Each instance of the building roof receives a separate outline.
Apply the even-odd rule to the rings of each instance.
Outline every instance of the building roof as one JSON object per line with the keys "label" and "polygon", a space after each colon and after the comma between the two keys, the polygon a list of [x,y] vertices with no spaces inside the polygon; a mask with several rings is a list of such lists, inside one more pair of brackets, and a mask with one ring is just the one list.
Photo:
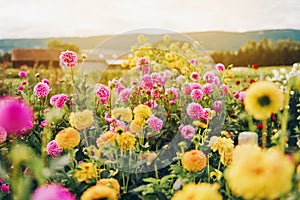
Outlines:
{"label": "building roof", "polygon": [[59,56],[61,52],[59,50],[49,49],[28,49],[14,48],[16,49],[12,49],[12,53],[11,58],[12,61],[37,61],[35,60],[42,61],[59,61]]}

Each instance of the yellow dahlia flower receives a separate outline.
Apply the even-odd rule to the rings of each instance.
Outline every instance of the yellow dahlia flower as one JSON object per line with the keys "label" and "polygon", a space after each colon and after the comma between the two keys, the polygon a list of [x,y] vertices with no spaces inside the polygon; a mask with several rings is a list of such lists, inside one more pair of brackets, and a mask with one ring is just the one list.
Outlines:
{"label": "yellow dahlia flower", "polygon": [[192,183],[185,185],[182,189],[182,190],[177,191],[171,199],[172,200],[222,200],[222,197],[220,193],[218,192],[219,186],[218,184],[201,183],[197,184],[193,183]]}
{"label": "yellow dahlia flower", "polygon": [[130,126],[129,128],[132,133],[138,133],[142,131],[143,127],[145,124],[145,120],[133,119],[135,120],[131,121]]}
{"label": "yellow dahlia flower", "polygon": [[97,185],[101,185],[110,187],[116,191],[117,195],[120,193],[120,187],[119,183],[116,179],[112,178],[102,178],[104,179],[100,179],[97,183]]}
{"label": "yellow dahlia flower", "polygon": [[97,177],[97,167],[92,163],[83,162],[76,168],[74,176],[79,182],[86,181],[84,182],[88,183],[91,181],[88,179],[92,179]]}
{"label": "yellow dahlia flower", "polygon": [[234,149],[234,146],[233,141],[231,138],[227,138],[212,136],[209,143],[210,148],[215,152],[218,151],[220,158],[221,163],[225,165],[226,166],[230,165],[232,161],[232,153]]}
{"label": "yellow dahlia flower", "polygon": [[107,132],[102,133],[98,138],[96,141],[97,147],[100,148],[106,145],[110,142],[113,143],[115,138],[116,133],[115,135],[115,133],[111,131],[107,131]]}
{"label": "yellow dahlia flower", "polygon": [[192,151],[185,152],[182,158],[182,162],[183,168],[187,170],[187,171],[194,172],[198,172],[202,170],[206,167],[207,161],[206,155],[201,151],[199,150],[190,150]]}
{"label": "yellow dahlia flower", "polygon": [[286,155],[280,150],[273,148],[263,150],[255,145],[246,144],[239,146],[237,146],[233,153],[233,163],[224,171],[224,176],[227,181],[230,188],[236,196],[240,196],[246,199],[274,199],[290,191],[292,187],[292,179],[294,171],[294,165]]}
{"label": "yellow dahlia flower", "polygon": [[129,150],[134,147],[136,141],[135,136],[128,132],[124,132],[120,134],[117,134],[116,137],[116,141],[119,147],[120,148],[124,150]]}
{"label": "yellow dahlia flower", "polygon": [[261,81],[253,83],[247,90],[244,100],[244,102],[246,111],[256,119],[259,120],[263,120],[268,119],[271,115],[273,113],[277,113],[283,106],[284,96],[280,89],[275,83],[267,81]]}
{"label": "yellow dahlia flower", "polygon": [[73,113],[75,112],[70,113],[69,120],[70,123],[72,127],[77,128],[75,129],[82,130],[88,128],[93,125],[94,121],[93,112],[90,110],[86,110]]}
{"label": "yellow dahlia flower", "polygon": [[77,130],[73,128],[69,127],[61,131],[56,135],[55,139],[57,146],[63,149],[72,149],[77,146],[80,142],[80,136]]}
{"label": "yellow dahlia flower", "polygon": [[117,200],[118,198],[116,191],[110,187],[101,185],[99,184],[96,185],[91,187],[86,190],[82,195],[80,199],[83,200],[87,200],[104,199],[113,200]]}
{"label": "yellow dahlia flower", "polygon": [[136,118],[142,120],[146,119],[150,117],[152,113],[150,107],[149,107],[145,105],[142,104],[138,105],[138,106],[134,108],[133,112],[134,114],[134,118]]}
{"label": "yellow dahlia flower", "polygon": [[120,108],[116,108],[112,110],[112,117],[118,119],[116,118],[121,118],[119,119],[123,121],[130,122],[132,119],[132,111],[131,109],[127,107],[127,108],[122,107]]}

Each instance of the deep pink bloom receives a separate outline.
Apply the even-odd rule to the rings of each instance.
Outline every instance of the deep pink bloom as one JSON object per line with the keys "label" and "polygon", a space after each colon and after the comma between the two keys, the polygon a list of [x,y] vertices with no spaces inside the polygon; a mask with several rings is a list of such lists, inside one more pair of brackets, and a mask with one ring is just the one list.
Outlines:
{"label": "deep pink bloom", "polygon": [[7,133],[5,129],[1,127],[0,128],[0,144],[5,141],[6,141],[7,137]]}
{"label": "deep pink bloom", "polygon": [[153,115],[152,115],[148,118],[147,123],[149,124],[150,128],[154,130],[154,131],[158,131],[162,129],[163,123],[163,121],[162,120],[158,118]]}
{"label": "deep pink bloom", "polygon": [[186,139],[192,139],[194,137],[195,133],[195,129],[190,125],[182,125],[178,128],[181,134],[181,136],[185,138]]}
{"label": "deep pink bloom", "polygon": [[51,183],[49,184],[43,185],[36,189],[33,194],[32,196],[32,200],[55,200],[59,199],[66,200],[76,200],[76,198],[68,189],[57,183]]}
{"label": "deep pink bloom", "polygon": [[110,92],[109,88],[101,84],[96,84],[96,89],[97,87],[96,94],[99,98],[102,104],[106,104],[110,96]]}
{"label": "deep pink bloom", "polygon": [[151,97],[154,98],[159,98],[160,96],[159,90],[157,89],[155,89],[151,91]]}
{"label": "deep pink bloom", "polygon": [[23,91],[24,90],[24,86],[20,85],[19,85],[17,89],[20,91]]}
{"label": "deep pink bloom", "polygon": [[48,84],[41,82],[39,82],[36,86],[35,84],[34,91],[35,95],[40,98],[46,97],[49,93],[50,92],[50,88]]}
{"label": "deep pink bloom", "polygon": [[201,118],[202,114],[202,106],[200,104],[193,102],[189,104],[187,108],[187,114],[188,114],[190,118],[194,119],[198,119]]}
{"label": "deep pink bloom", "polygon": [[27,83],[27,81],[23,81],[22,84],[22,85],[26,85]]}
{"label": "deep pink bloom", "polygon": [[153,87],[153,81],[151,77],[152,76],[150,76],[147,74],[145,74],[142,78],[142,88],[147,89],[152,89]]}
{"label": "deep pink bloom", "polygon": [[146,105],[152,109],[159,107],[158,106],[157,102],[154,100],[149,100],[145,102],[145,106]]}
{"label": "deep pink bloom", "polygon": [[198,89],[194,89],[193,91],[192,89],[191,95],[192,99],[196,101],[200,100],[201,98],[202,100],[203,94],[202,90]]}
{"label": "deep pink bloom", "polygon": [[199,73],[195,72],[194,72],[190,75],[190,79],[193,81],[195,81],[195,82],[200,80],[200,76]]}
{"label": "deep pink bloom", "polygon": [[208,95],[212,93],[214,89],[212,85],[213,84],[208,83],[202,86],[202,90],[204,94]]}
{"label": "deep pink bloom", "polygon": [[210,120],[211,119],[210,115],[211,109],[207,108],[203,108],[202,111],[201,117],[200,118],[204,121]]}
{"label": "deep pink bloom", "polygon": [[10,193],[10,189],[9,185],[8,185],[4,183],[1,185],[1,190],[0,188],[1,192],[6,193]]}
{"label": "deep pink bloom", "polygon": [[56,107],[60,109],[63,108],[63,107],[65,104],[69,99],[67,95],[65,94],[57,94],[59,95],[54,95],[50,100],[50,104],[53,105],[55,104]]}
{"label": "deep pink bloom", "polygon": [[41,122],[39,126],[41,128],[48,127],[49,125],[49,123],[45,120],[41,121]]}
{"label": "deep pink bloom", "polygon": [[177,100],[178,96],[178,90],[175,88],[167,88],[166,91],[167,98],[174,101]]}
{"label": "deep pink bloom", "polygon": [[21,136],[23,135],[33,128],[34,117],[32,109],[29,106],[23,99],[12,97],[6,96],[8,97],[4,97],[0,98],[0,126],[4,129],[5,129],[8,135],[12,135]]}
{"label": "deep pink bloom", "polygon": [[54,105],[58,98],[59,98],[59,94],[55,94],[57,95],[53,95],[50,99],[50,105]]}
{"label": "deep pink bloom", "polygon": [[232,95],[235,99],[239,99],[239,92],[238,91],[234,91],[233,90]]}
{"label": "deep pink bloom", "polygon": [[27,76],[27,73],[24,71],[20,71],[18,75],[20,75],[18,76],[22,78]]}
{"label": "deep pink bloom", "polygon": [[215,65],[215,68],[220,71],[224,71],[225,70],[225,66],[221,63],[219,63]]}
{"label": "deep pink bloom", "polygon": [[132,93],[132,89],[130,88],[126,88],[122,90],[119,95],[119,100],[123,102],[128,102]]}
{"label": "deep pink bloom", "polygon": [[59,148],[58,145],[57,145],[55,140],[53,140],[49,142],[46,147],[46,150],[48,154],[49,155],[53,157],[59,156],[63,151],[63,149]]}
{"label": "deep pink bloom", "polygon": [[72,67],[74,67],[76,65],[77,61],[77,54],[75,52],[71,51],[67,51],[69,50],[66,51],[61,53],[59,59],[60,57],[60,60],[63,66]]}
{"label": "deep pink bloom", "polygon": [[136,63],[136,68],[141,70],[143,74],[149,74],[150,70],[150,63],[148,59],[144,57],[140,58],[139,58]]}
{"label": "deep pink bloom", "polygon": [[222,111],[222,101],[218,100],[219,101],[215,101],[213,104],[213,108],[217,113],[221,113]]}
{"label": "deep pink bloom", "polygon": [[40,82],[47,84],[49,87],[50,85],[50,81],[48,79],[44,79]]}

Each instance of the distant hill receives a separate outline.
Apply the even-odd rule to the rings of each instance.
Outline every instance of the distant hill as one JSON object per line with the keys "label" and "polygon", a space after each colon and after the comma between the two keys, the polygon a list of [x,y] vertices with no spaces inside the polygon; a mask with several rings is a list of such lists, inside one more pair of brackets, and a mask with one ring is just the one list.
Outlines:
{"label": "distant hill", "polygon": [[[241,32],[243,33],[235,32],[212,31],[202,32],[198,32],[184,33],[188,36],[200,42],[201,45],[207,50],[228,50],[233,51],[237,50],[249,40],[260,41],[263,37],[274,41],[281,39],[291,39],[300,42],[300,30],[286,29],[281,30],[265,30],[259,31]],[[0,40],[0,50],[10,52],[14,48],[46,48],[46,41],[54,38],[33,39],[4,39]],[[87,51],[93,49],[100,43],[111,37],[112,36],[106,35],[100,36],[82,37],[57,38],[64,42],[71,42],[77,44],[81,49]],[[117,40],[111,42],[109,48],[127,49],[131,45],[133,41],[136,41],[137,34],[132,34],[128,35],[116,36],[121,38]],[[157,38],[162,38],[162,35],[156,35]],[[171,38],[173,37],[171,34]]]}

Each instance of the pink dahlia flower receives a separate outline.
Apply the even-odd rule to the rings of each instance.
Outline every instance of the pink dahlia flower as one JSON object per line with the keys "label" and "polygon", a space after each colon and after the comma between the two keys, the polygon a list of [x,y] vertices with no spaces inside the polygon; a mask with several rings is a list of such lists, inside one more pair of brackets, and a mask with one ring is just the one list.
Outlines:
{"label": "pink dahlia flower", "polygon": [[202,90],[198,89],[194,89],[193,91],[192,89],[191,95],[192,99],[196,101],[200,100],[201,98],[202,100],[203,94]]}
{"label": "pink dahlia flower", "polygon": [[204,94],[208,95],[212,93],[214,89],[212,85],[213,84],[208,83],[206,84],[205,84],[202,86],[202,90]]}
{"label": "pink dahlia flower", "polygon": [[22,99],[6,96],[8,97],[4,97],[0,98],[0,127],[2,127],[7,133],[9,135],[23,136],[26,133],[33,128],[34,118],[33,112],[32,110],[26,102]]}
{"label": "pink dahlia flower", "polygon": [[194,137],[195,133],[195,129],[190,125],[182,125],[178,128],[181,134],[181,136],[185,138],[186,139],[192,139]]}
{"label": "pink dahlia flower", "polygon": [[122,90],[119,95],[119,100],[123,102],[128,102],[132,93],[132,89],[128,88],[126,88]]}
{"label": "pink dahlia flower", "polygon": [[69,50],[66,51],[61,53],[59,59],[60,57],[60,60],[63,66],[72,67],[74,67],[76,65],[77,61],[77,54],[75,52],[71,51],[67,51]]}
{"label": "pink dahlia flower", "polygon": [[190,79],[193,81],[195,81],[195,82],[200,80],[200,76],[199,73],[195,72],[194,72],[190,75]]}
{"label": "pink dahlia flower", "polygon": [[97,87],[96,94],[99,98],[102,104],[106,104],[110,96],[110,92],[109,88],[101,84],[96,84],[96,89]]}
{"label": "pink dahlia flower", "polygon": [[218,100],[219,101],[215,101],[213,104],[213,108],[217,113],[221,113],[222,111],[222,101]]}
{"label": "pink dahlia flower", "polygon": [[178,90],[175,88],[167,88],[166,91],[167,98],[174,101],[178,98]]}
{"label": "pink dahlia flower", "polygon": [[55,140],[53,140],[49,142],[46,147],[46,150],[48,154],[49,155],[53,157],[59,156],[63,151],[63,149],[59,148],[58,145],[57,145]]}
{"label": "pink dahlia flower", "polygon": [[221,63],[219,63],[215,65],[215,68],[220,71],[224,71],[225,70],[225,66]]}
{"label": "pink dahlia flower", "polygon": [[61,109],[69,99],[67,95],[65,94],[59,94],[52,96],[50,99],[50,103],[51,105],[55,105],[57,108]]}
{"label": "pink dahlia flower", "polygon": [[152,76],[150,76],[147,74],[145,74],[142,78],[142,87],[145,89],[152,89],[153,87],[153,81],[151,77]]}
{"label": "pink dahlia flower", "polygon": [[33,194],[32,196],[32,200],[56,200],[60,199],[65,200],[76,200],[76,198],[68,189],[57,183],[51,183],[49,184],[43,185],[36,189]]}
{"label": "pink dahlia flower", "polygon": [[194,103],[190,103],[187,108],[187,114],[188,114],[190,118],[194,119],[198,119],[202,117],[202,106],[200,104],[193,102]]}
{"label": "pink dahlia flower", "polygon": [[154,131],[158,131],[162,129],[163,123],[163,121],[162,120],[158,118],[153,115],[151,115],[149,119],[148,117],[147,123],[149,124],[150,128],[154,130]]}
{"label": "pink dahlia flower", "polygon": [[50,88],[48,84],[41,82],[39,82],[39,83],[35,85],[34,90],[35,95],[40,98],[46,97],[49,93],[50,92]]}
{"label": "pink dahlia flower", "polygon": [[139,58],[136,63],[137,70],[138,69],[140,69],[141,70],[143,74],[149,74],[150,70],[150,63],[148,59],[144,57],[140,58]]}

